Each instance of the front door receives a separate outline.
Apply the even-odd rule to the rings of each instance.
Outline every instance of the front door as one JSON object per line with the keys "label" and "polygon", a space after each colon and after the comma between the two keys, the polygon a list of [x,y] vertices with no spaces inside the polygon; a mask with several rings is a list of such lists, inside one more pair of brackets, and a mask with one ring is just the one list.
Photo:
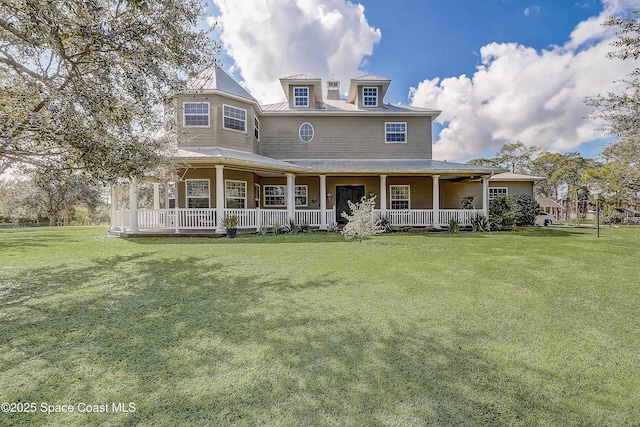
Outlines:
{"label": "front door", "polygon": [[342,211],[348,214],[352,214],[347,202],[350,201],[354,203],[360,202],[361,198],[365,196],[365,189],[363,185],[344,185],[342,186],[336,186],[336,214],[338,223],[343,224],[347,222],[347,220],[341,216]]}

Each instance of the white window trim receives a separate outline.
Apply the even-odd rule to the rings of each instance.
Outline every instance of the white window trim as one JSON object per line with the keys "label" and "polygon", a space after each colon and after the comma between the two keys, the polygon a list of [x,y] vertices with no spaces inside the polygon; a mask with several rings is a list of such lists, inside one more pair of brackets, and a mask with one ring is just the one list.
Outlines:
{"label": "white window trim", "polygon": [[[225,208],[227,208],[227,199],[231,198],[240,200],[241,199],[245,200],[244,201],[244,209],[248,208],[247,207],[247,181],[226,179],[225,182],[224,194],[225,200]],[[240,183],[244,184],[244,189],[245,189],[243,198],[235,197],[228,197],[227,194],[227,183],[230,182]],[[241,208],[230,208],[233,209],[243,209]]]}
{"label": "white window trim", "polygon": [[[308,122],[305,122],[301,124],[299,128],[299,137],[302,142],[307,143],[312,142],[315,136],[315,130],[312,124]],[[311,127],[311,131],[312,133],[311,138],[307,141],[305,141],[302,137],[302,127],[306,125],[308,125]]]}
{"label": "white window trim", "polygon": [[[194,128],[209,128],[211,124],[211,108],[209,102],[191,101],[184,101],[182,107],[183,119],[182,123],[183,127]],[[187,115],[185,111],[185,104],[207,104],[207,119],[208,125],[186,125],[186,117]],[[191,116],[204,116],[204,114],[188,114]]]}
{"label": "white window trim", "polygon": [[[305,199],[305,203],[303,204],[299,204],[295,203],[296,208],[297,207],[308,207],[308,185],[295,185],[294,188],[294,199],[296,202],[298,197],[304,197]],[[305,194],[303,195],[299,195],[297,194],[297,190],[301,188],[304,188],[305,192]]]}
{"label": "white window trim", "polygon": [[[206,181],[207,183],[207,187],[208,197],[207,195],[208,203],[208,208],[211,208],[211,184],[209,179],[186,179],[185,182],[185,204],[186,208],[189,208],[189,202],[190,199],[202,199],[205,197],[189,197],[189,182],[198,181]],[[190,208],[191,209],[199,209],[197,208]]]}
{"label": "white window trim", "polygon": [[[222,125],[223,129],[247,134],[247,110],[231,105],[227,104],[223,104],[222,113]],[[242,120],[232,117],[226,116],[224,112],[225,108],[226,107],[232,108],[234,109],[244,111],[245,115],[244,124],[244,130],[241,130],[232,128],[225,126],[225,118],[229,118],[235,120],[242,121]]]}
{"label": "white window trim", "polygon": [[[286,189],[287,187],[286,185],[272,184],[263,184],[263,205],[265,208],[276,207],[282,207],[286,206],[286,197],[287,193]],[[280,187],[284,190],[282,195],[267,195],[267,189],[273,187]],[[274,204],[268,203],[268,197],[283,197],[284,203],[282,204]]]}
{"label": "white window trim", "polygon": [[[264,190],[264,207],[285,207],[287,204],[287,185],[269,184],[263,185]],[[295,204],[296,207],[308,207],[309,199],[308,185],[295,185],[294,188],[296,190],[304,188],[306,194],[302,195],[298,195],[294,190],[294,202],[297,197],[305,197],[305,204]],[[267,189],[271,187],[281,187],[284,193],[281,195],[267,195]],[[284,204],[271,204],[267,203],[267,197],[283,197]]]}
{"label": "white window trim", "polygon": [[[401,185],[390,185],[389,188],[389,195],[390,209],[395,209],[392,207],[394,201],[407,201],[408,203],[408,207],[406,208],[401,208],[401,210],[410,210],[411,208],[411,192],[410,185],[407,185],[403,184]],[[393,191],[394,187],[406,187],[408,190],[408,198],[406,199],[396,199],[392,196],[394,196]]]}
{"label": "white window trim", "polygon": [[[379,106],[379,87],[363,86],[362,89],[362,106],[365,108],[375,108]],[[365,99],[368,98],[372,98],[374,97],[369,95],[365,96],[365,92],[367,89],[371,89],[375,90],[375,104],[373,105],[366,105],[365,103]]]}
{"label": "white window trim", "polygon": [[[489,187],[488,191],[489,195],[489,202],[493,201],[496,198],[504,195],[508,195],[508,187]],[[504,194],[497,194],[499,195],[493,194],[492,196],[492,190],[504,190]]]}
{"label": "white window trim", "polygon": [[260,122],[257,116],[254,115],[254,136],[259,143],[260,141]]}
{"label": "white window trim", "polygon": [[[296,108],[308,108],[310,104],[310,91],[308,87],[303,86],[299,86],[297,87],[293,87],[293,107]],[[302,89],[306,90],[306,96],[297,96],[295,95],[296,89]],[[306,98],[306,104],[302,105],[297,105],[296,100],[299,98]]]}
{"label": "white window trim", "polygon": [[259,208],[261,206],[260,199],[261,191],[260,184],[254,183],[254,198],[255,206]]}
{"label": "white window trim", "polygon": [[[408,139],[408,129],[407,122],[385,122],[385,143],[392,144],[403,144],[407,143]],[[399,133],[397,132],[387,132],[387,125],[389,125],[390,124],[403,124],[405,129],[404,134],[404,141],[388,141],[386,136],[390,133]]]}

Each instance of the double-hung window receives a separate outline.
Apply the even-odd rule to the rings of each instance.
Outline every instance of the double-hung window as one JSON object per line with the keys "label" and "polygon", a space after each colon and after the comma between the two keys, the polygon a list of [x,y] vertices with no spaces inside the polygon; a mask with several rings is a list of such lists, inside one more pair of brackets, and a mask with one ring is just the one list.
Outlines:
{"label": "double-hung window", "polygon": [[186,194],[187,208],[210,208],[209,179],[188,179],[186,182]]}
{"label": "double-hung window", "polygon": [[264,207],[271,206],[269,207],[282,206],[286,206],[286,186],[278,185],[264,185]]}
{"label": "double-hung window", "polygon": [[391,209],[410,209],[410,185],[390,185],[390,193]]}
{"label": "double-hung window", "polygon": [[493,201],[495,198],[508,195],[508,188],[506,187],[489,187],[489,202]]}
{"label": "double-hung window", "polygon": [[227,180],[225,182],[225,200],[226,208],[235,209],[245,209],[247,204],[246,205],[247,195],[247,184],[245,181]]}
{"label": "double-hung window", "polygon": [[185,127],[209,127],[209,117],[210,106],[208,102],[184,102],[183,105],[184,120],[183,122]]}
{"label": "double-hung window", "polygon": [[228,105],[223,105],[223,128],[246,132],[246,120],[247,114],[246,110],[238,108],[233,107]]}
{"label": "double-hung window", "polygon": [[407,139],[407,126],[406,122],[386,122],[385,125],[385,143],[406,143]]}
{"label": "double-hung window", "polygon": [[[264,207],[281,207],[286,206],[286,195],[287,185],[264,185]],[[308,206],[308,185],[295,185],[295,206],[302,207]]]}
{"label": "double-hung window", "polygon": [[378,107],[378,87],[363,87],[363,107]]}
{"label": "double-hung window", "polygon": [[296,185],[295,188],[295,206],[305,207],[308,206],[308,186],[306,185]]}
{"label": "double-hung window", "polygon": [[309,88],[305,87],[293,87],[294,95],[294,107],[309,107]]}

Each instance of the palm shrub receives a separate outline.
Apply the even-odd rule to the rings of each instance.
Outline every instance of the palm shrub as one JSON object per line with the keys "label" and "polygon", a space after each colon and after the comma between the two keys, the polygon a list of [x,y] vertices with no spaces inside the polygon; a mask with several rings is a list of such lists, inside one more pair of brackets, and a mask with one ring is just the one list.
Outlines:
{"label": "palm shrub", "polygon": [[514,196],[516,203],[516,226],[534,226],[536,217],[540,211],[540,206],[536,200],[532,197],[527,195],[518,195]]}
{"label": "palm shrub", "polygon": [[369,199],[363,196],[359,203],[354,203],[348,200],[348,205],[351,211],[351,216],[345,212],[340,213],[342,217],[348,220],[341,233],[348,239],[357,238],[359,242],[372,236],[383,232],[384,230],[379,221],[376,221],[374,213],[375,201],[376,196]]}
{"label": "palm shrub", "polygon": [[507,195],[496,197],[491,203],[489,209],[489,218],[492,230],[499,231],[512,230],[516,224],[517,214],[517,201],[511,196]]}
{"label": "palm shrub", "polygon": [[448,232],[453,233],[458,233],[460,230],[460,223],[457,218],[450,218],[448,222]]}
{"label": "palm shrub", "polygon": [[490,225],[488,219],[482,214],[477,213],[472,215],[470,221],[471,221],[472,231],[477,232],[483,232],[490,231]]}

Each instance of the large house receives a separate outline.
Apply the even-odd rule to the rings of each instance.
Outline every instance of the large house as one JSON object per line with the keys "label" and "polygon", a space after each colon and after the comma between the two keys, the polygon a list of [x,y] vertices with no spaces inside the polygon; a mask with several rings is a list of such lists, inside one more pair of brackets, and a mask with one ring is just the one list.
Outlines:
{"label": "large house", "polygon": [[[292,221],[325,230],[344,220],[339,213],[348,210],[347,201],[376,196],[376,214],[399,226],[438,227],[455,218],[462,224],[469,224],[474,213],[488,214],[488,204],[493,197],[505,194],[525,194],[533,196],[533,182],[531,177],[502,173],[502,169],[432,159],[432,122],[441,112],[429,109],[387,104],[384,99],[391,80],[373,75],[364,75],[350,80],[346,99],[341,97],[340,82],[333,80],[327,81],[326,92],[320,78],[302,74],[279,79],[287,101],[262,106],[239,84],[220,68],[214,67],[206,70],[189,82],[188,89],[173,98],[177,119],[177,147],[172,159],[178,179],[173,182],[154,182],[154,209],[137,209],[136,180],[131,183],[129,210],[121,210],[115,202],[112,207],[112,231],[134,233],[150,230],[169,230],[178,233],[189,230],[207,230],[223,233],[222,218],[235,214],[239,220],[238,228],[257,230]],[[119,200],[115,190],[112,200]]]}

